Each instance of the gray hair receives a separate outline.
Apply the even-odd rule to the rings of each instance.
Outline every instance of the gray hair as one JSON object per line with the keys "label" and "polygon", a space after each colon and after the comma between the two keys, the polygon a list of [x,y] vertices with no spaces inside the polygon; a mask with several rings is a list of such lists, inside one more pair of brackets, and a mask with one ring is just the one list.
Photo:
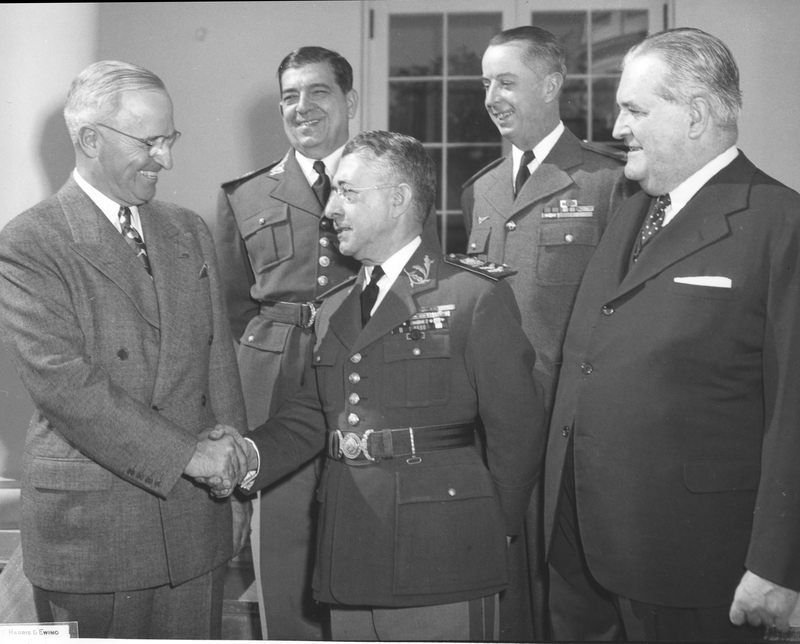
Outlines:
{"label": "gray hair", "polygon": [[114,115],[119,108],[119,98],[121,93],[128,91],[161,91],[166,93],[166,87],[160,78],[148,70],[136,65],[118,61],[99,61],[90,65],[75,78],[71,85],[64,110],[64,116],[73,144],[77,145],[80,129],[87,124],[92,124],[105,120]]}
{"label": "gray hair", "polygon": [[738,116],[742,106],[742,97],[739,85],[739,69],[731,52],[721,40],[701,30],[692,28],[679,28],[651,35],[628,51],[623,60],[623,69],[632,58],[648,54],[656,55],[668,68],[656,93],[668,102],[687,104],[696,96],[702,95],[707,98],[712,118],[721,129],[736,133]]}
{"label": "gray hair", "polygon": [[539,65],[546,74],[559,73],[566,78],[566,61],[564,49],[559,40],[549,31],[533,26],[522,26],[506,30],[494,36],[489,43],[488,47],[516,43],[524,47],[528,66],[534,68]]}
{"label": "gray hair", "polygon": [[379,131],[360,132],[346,144],[342,156],[350,154],[359,154],[378,161],[384,165],[384,173],[388,181],[408,184],[411,188],[416,207],[414,215],[417,221],[424,222],[435,202],[436,194],[436,166],[422,144],[413,137],[393,132]]}

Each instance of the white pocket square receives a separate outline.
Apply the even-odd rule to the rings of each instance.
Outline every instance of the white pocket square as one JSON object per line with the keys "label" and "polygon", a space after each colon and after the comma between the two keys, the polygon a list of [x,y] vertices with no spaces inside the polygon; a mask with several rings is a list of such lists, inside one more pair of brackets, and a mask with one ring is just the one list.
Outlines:
{"label": "white pocket square", "polygon": [[678,283],[719,288],[732,288],[732,282],[730,278],[718,276],[695,276],[691,277],[678,277],[674,278],[674,282]]}

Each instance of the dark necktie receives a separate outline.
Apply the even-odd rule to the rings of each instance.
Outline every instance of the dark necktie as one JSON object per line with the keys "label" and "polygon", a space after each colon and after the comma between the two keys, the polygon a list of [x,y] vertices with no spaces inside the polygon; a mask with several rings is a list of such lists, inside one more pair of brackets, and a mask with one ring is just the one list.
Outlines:
{"label": "dark necktie", "polygon": [[528,150],[523,153],[516,177],[514,186],[515,196],[518,195],[526,181],[530,176],[530,172],[528,166],[535,158],[532,150]]}
{"label": "dark necktie", "polygon": [[656,198],[654,207],[651,213],[646,217],[633,251],[633,261],[637,260],[644,246],[662,229],[665,216],[666,208],[672,203],[669,194],[665,194]]}
{"label": "dark necktie", "polygon": [[330,179],[325,170],[325,164],[320,160],[316,160],[313,165],[314,170],[318,173],[317,179],[312,186],[315,193],[323,208],[324,208],[327,203],[331,189]]}
{"label": "dark necktie", "polygon": [[119,213],[119,219],[121,227],[121,231],[125,240],[134,251],[139,258],[148,274],[152,277],[152,273],[150,264],[145,245],[139,233],[132,225],[131,212],[129,208],[121,205]]}
{"label": "dark necktie", "polygon": [[370,280],[360,295],[361,303],[361,315],[362,327],[366,325],[371,316],[371,312],[377,300],[379,292],[378,282],[385,273],[381,266],[379,265],[373,268]]}

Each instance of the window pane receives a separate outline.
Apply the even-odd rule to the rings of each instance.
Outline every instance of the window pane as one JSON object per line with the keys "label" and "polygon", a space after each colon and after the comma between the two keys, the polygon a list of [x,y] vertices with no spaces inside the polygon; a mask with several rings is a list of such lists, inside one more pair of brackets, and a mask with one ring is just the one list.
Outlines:
{"label": "window pane", "polygon": [[439,230],[440,240],[444,240],[443,249],[445,253],[465,253],[468,240],[465,228],[461,214],[450,214],[439,218]]}
{"label": "window pane", "polygon": [[614,141],[612,133],[616,117],[616,91],[618,84],[618,79],[600,79],[593,82],[593,141],[610,142]]}
{"label": "window pane", "polygon": [[449,210],[460,210],[461,202],[462,184],[479,170],[502,155],[502,150],[499,142],[496,146],[476,147],[461,147],[448,150],[448,171],[447,202],[444,207]]}
{"label": "window pane", "polygon": [[426,146],[426,150],[436,166],[436,182],[437,186],[435,206],[436,210],[442,210],[442,189],[443,191],[442,182],[443,173],[442,170],[442,153],[441,148],[433,148]]}
{"label": "window pane", "polygon": [[472,81],[452,81],[448,83],[448,142],[498,142],[499,134],[484,105],[484,99],[485,91],[480,80]]}
{"label": "window pane", "polygon": [[561,118],[567,128],[577,137],[583,140],[588,138],[587,114],[588,102],[588,87],[586,81],[579,79],[567,79],[564,84],[560,102]]}
{"label": "window pane", "polygon": [[532,12],[531,17],[531,24],[550,32],[558,38],[565,50],[567,69],[567,74],[583,74],[587,72],[588,65],[587,58],[587,11],[570,11],[568,12]]}
{"label": "window pane", "polygon": [[389,130],[412,136],[423,142],[442,142],[442,82],[434,81],[404,82],[390,81]]}
{"label": "window pane", "polygon": [[628,49],[642,40],[647,36],[648,28],[648,13],[645,9],[641,11],[600,11],[592,13],[592,32],[593,54],[592,73],[597,74],[619,74],[621,70],[621,61]]}
{"label": "window pane", "polygon": [[443,18],[442,14],[408,15],[391,15],[389,19],[389,76],[421,76],[442,75]]}
{"label": "window pane", "polygon": [[490,39],[502,30],[502,15],[498,13],[472,13],[470,14],[449,14],[448,19],[448,74],[453,75],[481,75],[481,59]]}

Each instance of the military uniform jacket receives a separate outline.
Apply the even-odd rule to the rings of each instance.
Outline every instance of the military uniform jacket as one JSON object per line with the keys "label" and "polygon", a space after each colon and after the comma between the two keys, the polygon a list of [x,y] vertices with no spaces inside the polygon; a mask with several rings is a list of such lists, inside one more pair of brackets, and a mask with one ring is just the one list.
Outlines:
{"label": "military uniform jacket", "polygon": [[319,301],[358,271],[360,263],[337,252],[338,243],[330,220],[322,216],[323,209],[296,160],[294,150],[290,149],[282,160],[239,179],[224,184],[219,196],[216,239],[232,331],[239,342],[238,357],[250,426],[261,424],[277,406],[301,387],[303,373],[313,344],[312,331],[275,317],[264,302],[276,301],[297,303]]}
{"label": "military uniform jacket", "polygon": [[23,462],[21,528],[25,573],[33,584],[50,590],[78,593],[104,593],[188,581],[222,564],[232,556],[231,503],[210,500],[208,491],[181,475],[194,451],[199,433],[221,421],[245,431],[243,404],[211,235],[199,215],[157,200],[138,207],[153,271],[152,281],[125,240],[71,177],[57,194],[12,220],[0,234],[0,326],[5,344],[36,409],[28,430]]}
{"label": "military uniform jacket", "polygon": [[586,271],[567,333],[545,469],[545,522],[548,542],[556,525],[558,495],[570,434],[574,443],[575,492],[581,537],[590,572],[604,588],[631,599],[668,606],[703,607],[729,603],[745,568],[784,587],[800,589],[800,467],[800,359],[800,196],[758,170],[741,154],[711,179],[644,249],[638,261],[628,270],[632,248],[652,199],[642,192],[629,199],[612,221]]}
{"label": "military uniform jacket", "polygon": [[524,185],[516,199],[513,193],[512,162],[510,156],[495,161],[466,183],[462,196],[462,207],[469,238],[467,253],[497,263],[505,263],[518,272],[509,279],[521,311],[523,328],[537,351],[537,375],[544,385],[549,400],[552,395],[560,362],[563,336],[581,278],[611,216],[630,190],[623,173],[622,154],[615,159],[612,152],[599,153],[598,146],[582,143],[566,129],[549,154]]}
{"label": "military uniform jacket", "polygon": [[[254,489],[263,488],[324,448],[327,432],[374,430],[469,422],[479,414],[485,426],[486,465],[477,445],[423,454],[419,463],[404,457],[353,465],[328,458],[318,494],[321,503],[319,537],[313,585],[317,600],[350,605],[413,606],[449,603],[490,595],[503,589],[507,582],[505,534],[514,534],[520,528],[543,450],[541,389],[532,376],[535,353],[520,327],[518,309],[509,286],[446,264],[437,248],[423,242],[365,327],[361,327],[359,297],[364,273],[351,291],[338,293],[326,302],[321,311],[310,386],[279,409],[278,415],[252,434],[261,453],[261,468]],[[421,339],[405,332],[408,320],[425,312],[441,312],[442,328],[427,329]]]}

